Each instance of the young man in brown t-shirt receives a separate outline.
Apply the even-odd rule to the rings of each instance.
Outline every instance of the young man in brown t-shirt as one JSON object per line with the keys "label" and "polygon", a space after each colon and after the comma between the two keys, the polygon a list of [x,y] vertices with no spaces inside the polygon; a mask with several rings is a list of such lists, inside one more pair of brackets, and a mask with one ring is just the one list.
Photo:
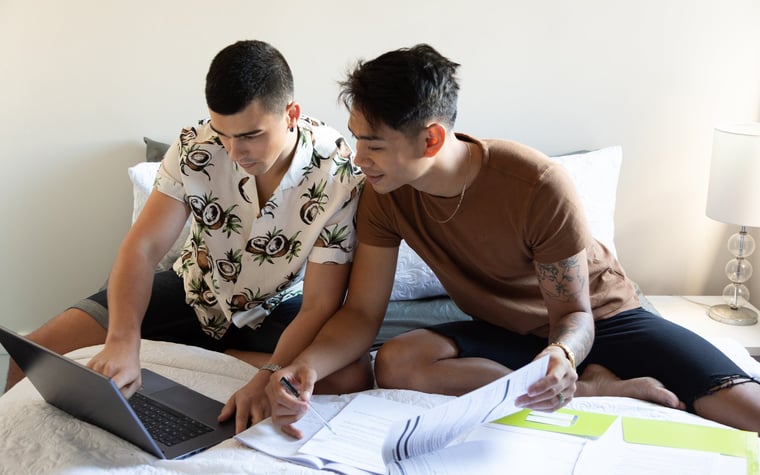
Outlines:
{"label": "young man in brown t-shirt", "polygon": [[[549,355],[548,373],[516,401],[520,406],[555,411],[574,396],[610,395],[635,397],[689,410],[707,418],[742,429],[760,431],[760,385],[703,338],[641,308],[621,266],[605,247],[590,236],[579,199],[561,167],[530,147],[503,140],[481,140],[454,132],[458,86],[455,74],[458,66],[425,44],[411,48],[393,51],[358,66],[343,84],[341,96],[350,111],[349,128],[358,141],[355,163],[363,169],[367,183],[357,212],[358,244],[345,305],[326,323],[315,340],[291,365],[275,375],[297,382],[308,396],[315,382],[355,360],[370,347],[381,323],[391,291],[399,243],[403,239],[428,263],[456,304],[474,320],[439,325],[402,334],[380,347],[374,368],[379,386],[458,395],[484,385],[539,357]],[[289,433],[299,435],[289,424],[305,414],[307,406],[270,382],[267,391],[273,402],[273,419]]]}

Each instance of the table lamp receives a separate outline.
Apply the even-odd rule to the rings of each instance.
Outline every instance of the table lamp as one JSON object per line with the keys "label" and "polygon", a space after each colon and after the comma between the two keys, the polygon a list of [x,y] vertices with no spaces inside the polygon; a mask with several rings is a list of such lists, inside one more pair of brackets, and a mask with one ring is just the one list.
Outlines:
{"label": "table lamp", "polygon": [[727,324],[738,325],[751,325],[757,323],[757,313],[745,306],[749,300],[749,291],[745,284],[752,275],[752,265],[746,258],[751,255],[755,248],[755,241],[746,231],[746,227],[760,227],[760,123],[748,123],[716,127],[714,133],[706,211],[708,217],[721,222],[740,226],[740,230],[729,238],[728,247],[734,258],[729,261],[725,268],[726,274],[730,282],[723,290],[723,297],[726,303],[710,307],[708,313],[711,318]]}

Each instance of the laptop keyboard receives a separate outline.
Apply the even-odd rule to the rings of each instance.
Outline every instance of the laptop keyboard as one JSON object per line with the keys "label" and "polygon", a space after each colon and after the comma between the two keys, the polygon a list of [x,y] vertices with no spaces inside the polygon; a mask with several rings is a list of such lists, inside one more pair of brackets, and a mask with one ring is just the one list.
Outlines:
{"label": "laptop keyboard", "polygon": [[154,439],[168,446],[172,446],[211,431],[212,428],[190,417],[176,411],[139,393],[135,393],[128,401],[140,419],[147,430]]}

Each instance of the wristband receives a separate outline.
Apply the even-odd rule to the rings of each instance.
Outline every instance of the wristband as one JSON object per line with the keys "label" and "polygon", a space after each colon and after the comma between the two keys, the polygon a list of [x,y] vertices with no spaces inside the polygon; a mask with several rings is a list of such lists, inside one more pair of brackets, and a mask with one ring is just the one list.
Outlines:
{"label": "wristband", "polygon": [[568,346],[563,343],[557,341],[552,343],[548,346],[556,346],[562,349],[566,357],[569,361],[573,369],[576,370],[575,356]]}

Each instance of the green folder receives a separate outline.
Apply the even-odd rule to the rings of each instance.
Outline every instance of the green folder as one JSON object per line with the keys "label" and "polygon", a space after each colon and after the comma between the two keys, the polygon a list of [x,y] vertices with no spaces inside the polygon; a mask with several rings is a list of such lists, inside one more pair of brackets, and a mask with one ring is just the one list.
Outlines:
{"label": "green folder", "polygon": [[626,442],[631,443],[661,446],[719,453],[725,455],[747,458],[747,475],[756,475],[758,471],[758,433],[726,428],[659,420],[622,417],[623,437]]}
{"label": "green folder", "polygon": [[[563,408],[551,413],[526,409],[492,422],[496,423],[520,427],[581,436],[592,438],[602,437],[618,416],[580,411]],[[567,416],[572,418],[569,424],[567,418],[552,424],[552,415]],[[546,422],[535,422],[542,419]]]}

